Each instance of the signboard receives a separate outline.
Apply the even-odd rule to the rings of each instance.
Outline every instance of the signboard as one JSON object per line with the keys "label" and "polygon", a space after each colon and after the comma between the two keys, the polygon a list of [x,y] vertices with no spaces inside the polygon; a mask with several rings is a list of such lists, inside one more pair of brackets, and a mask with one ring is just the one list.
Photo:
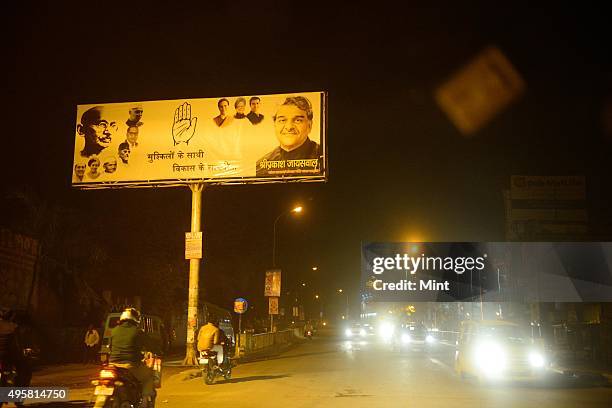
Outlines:
{"label": "signboard", "polygon": [[523,94],[525,89],[525,83],[511,63],[497,47],[488,47],[472,61],[460,70],[448,81],[442,85],[436,90],[435,97],[440,107],[464,135],[471,135],[483,126],[497,114]]}
{"label": "signboard", "polygon": [[246,312],[248,308],[248,303],[245,299],[241,298],[237,298],[234,302],[234,312],[240,314],[242,314]]}
{"label": "signboard", "polygon": [[506,199],[507,235],[510,240],[535,239],[542,239],[553,240],[564,237],[572,238],[584,236],[588,231],[587,223],[588,219],[586,200],[586,181],[584,176],[531,176],[513,175],[511,179],[511,189]]}
{"label": "signboard", "polygon": [[185,259],[202,259],[202,232],[185,232]]}
{"label": "signboard", "polygon": [[586,182],[584,176],[533,176],[513,175],[511,178],[511,198],[514,200],[539,200],[543,201],[550,200],[585,200],[586,194]]}
{"label": "signboard", "polygon": [[281,269],[270,270],[266,271],[265,280],[264,296],[272,296],[279,297],[281,290]]}
{"label": "signboard", "polygon": [[278,315],[279,313],[279,298],[277,297],[269,297],[269,314],[272,315]]}
{"label": "signboard", "polygon": [[0,305],[13,308],[28,308],[28,295],[30,291],[32,283],[32,279],[35,273],[36,264],[40,254],[40,250],[39,241],[28,236],[17,233],[5,228],[0,228],[0,288]]}
{"label": "signboard", "polygon": [[111,188],[121,186],[178,185],[190,182],[204,182],[220,184],[283,181],[325,181],[327,176],[326,105],[326,95],[322,92],[194,99],[77,105],[72,185],[78,188]]}

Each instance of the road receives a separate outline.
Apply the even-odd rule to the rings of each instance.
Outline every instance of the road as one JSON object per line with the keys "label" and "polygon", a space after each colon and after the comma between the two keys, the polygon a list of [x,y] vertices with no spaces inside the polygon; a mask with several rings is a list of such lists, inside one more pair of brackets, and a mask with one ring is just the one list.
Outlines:
{"label": "road", "polygon": [[[316,337],[287,352],[270,359],[242,364],[235,368],[231,380],[218,379],[214,385],[205,385],[201,377],[190,378],[186,375],[171,375],[179,372],[179,367],[165,368],[163,387],[159,391],[156,405],[163,408],[223,406],[258,407],[428,407],[497,407],[535,407],[539,408],[554,407],[609,407],[612,400],[612,388],[603,386],[596,381],[570,379],[556,375],[544,384],[479,385],[473,382],[461,380],[452,370],[454,347],[439,345],[437,351],[430,353],[393,351],[390,346],[371,341],[347,341],[339,337]],[[90,398],[93,387],[81,385],[71,391],[72,398],[81,400],[70,405],[52,404],[37,404],[34,406],[87,406],[84,400]],[[49,373],[47,379],[55,383],[61,375],[58,367],[58,374]],[[44,378],[35,376],[34,383],[45,383]],[[75,377],[79,377],[79,371],[74,371]],[[87,368],[93,372],[96,368]]]}
{"label": "road", "polygon": [[438,351],[430,354],[394,351],[388,346],[370,342],[349,342],[340,338],[328,337],[314,339],[274,359],[245,364],[235,367],[232,380],[226,381],[222,379],[209,387],[199,378],[165,384],[158,396],[159,405],[165,407],[237,406],[246,407],[425,407],[539,407],[609,407],[612,400],[612,388],[597,386],[584,381],[570,381],[558,378],[541,385],[525,384],[479,385],[461,380],[452,370],[454,348],[441,345]]}

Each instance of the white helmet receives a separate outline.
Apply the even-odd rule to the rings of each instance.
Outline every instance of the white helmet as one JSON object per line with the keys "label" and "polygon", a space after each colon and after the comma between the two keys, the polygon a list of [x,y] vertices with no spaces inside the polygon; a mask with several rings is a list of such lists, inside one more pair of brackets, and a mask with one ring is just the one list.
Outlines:
{"label": "white helmet", "polygon": [[121,313],[120,317],[120,321],[131,320],[137,324],[140,324],[141,318],[140,312],[137,309],[133,308],[127,308]]}

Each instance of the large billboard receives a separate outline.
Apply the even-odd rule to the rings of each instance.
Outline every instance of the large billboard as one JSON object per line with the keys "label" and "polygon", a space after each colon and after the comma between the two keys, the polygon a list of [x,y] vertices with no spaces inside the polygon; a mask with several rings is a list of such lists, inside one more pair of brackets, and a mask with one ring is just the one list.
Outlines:
{"label": "large billboard", "polygon": [[323,181],[327,178],[326,95],[323,91],[302,93],[249,96],[81,105],[77,106],[74,158],[72,170],[72,186],[79,188],[106,188],[122,186],[174,185],[200,181],[219,184],[291,181]]}

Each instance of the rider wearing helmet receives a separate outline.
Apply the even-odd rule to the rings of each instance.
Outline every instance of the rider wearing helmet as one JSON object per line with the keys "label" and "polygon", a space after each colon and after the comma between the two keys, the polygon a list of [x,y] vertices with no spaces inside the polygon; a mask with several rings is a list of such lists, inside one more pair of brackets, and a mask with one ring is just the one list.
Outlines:
{"label": "rider wearing helmet", "polygon": [[138,379],[142,386],[142,393],[143,397],[154,395],[153,380],[153,370],[149,368],[142,362],[144,351],[158,351],[152,349],[153,344],[144,332],[138,327],[141,317],[139,312],[134,308],[127,308],[121,313],[119,324],[112,331],[110,342],[110,350],[109,363],[116,366],[126,368]]}
{"label": "rider wearing helmet", "polygon": [[20,352],[20,343],[18,335],[18,327],[15,323],[11,321],[11,312],[7,309],[0,309],[0,362],[6,364],[6,365],[15,364],[19,358]]}

